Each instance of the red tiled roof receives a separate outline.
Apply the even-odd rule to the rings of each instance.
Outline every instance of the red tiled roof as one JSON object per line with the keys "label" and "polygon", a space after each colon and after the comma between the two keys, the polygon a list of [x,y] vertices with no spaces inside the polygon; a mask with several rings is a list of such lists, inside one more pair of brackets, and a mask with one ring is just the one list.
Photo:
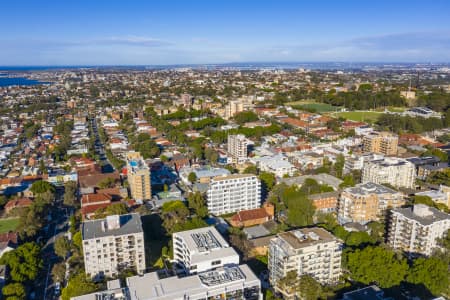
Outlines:
{"label": "red tiled roof", "polygon": [[108,194],[103,193],[99,193],[95,194],[91,193],[92,194],[86,194],[82,196],[81,204],[83,208],[85,206],[93,205],[107,201],[107,202],[111,202],[112,196]]}
{"label": "red tiled roof", "polygon": [[7,210],[20,207],[27,207],[31,205],[32,205],[33,201],[31,199],[27,198],[18,198],[20,199],[11,200],[6,203],[5,208]]}
{"label": "red tiled roof", "polygon": [[16,232],[11,231],[7,232],[0,234],[0,243],[11,242],[15,244],[19,243],[18,242],[18,233]]}
{"label": "red tiled roof", "polygon": [[257,209],[247,210],[241,211],[235,214],[232,218],[233,221],[243,222],[252,220],[257,219],[265,218],[269,216],[264,208],[259,208]]}

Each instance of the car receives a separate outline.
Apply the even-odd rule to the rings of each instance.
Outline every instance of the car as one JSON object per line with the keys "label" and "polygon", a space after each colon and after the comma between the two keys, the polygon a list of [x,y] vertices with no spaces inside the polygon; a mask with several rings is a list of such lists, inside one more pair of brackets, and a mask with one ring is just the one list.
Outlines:
{"label": "car", "polygon": [[55,285],[55,287],[54,292],[55,296],[59,296],[61,290],[61,286],[60,282],[56,282]]}

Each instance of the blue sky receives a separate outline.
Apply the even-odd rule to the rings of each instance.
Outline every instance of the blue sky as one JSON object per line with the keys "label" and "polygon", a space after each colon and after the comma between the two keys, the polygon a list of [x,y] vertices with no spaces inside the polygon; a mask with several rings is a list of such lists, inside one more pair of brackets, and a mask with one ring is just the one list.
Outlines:
{"label": "blue sky", "polygon": [[230,62],[335,61],[358,62],[362,61],[405,62],[450,62],[450,1],[400,1],[349,1],[293,1],[235,0],[183,1],[117,1],[113,0],[37,1],[4,0],[0,7],[0,65],[117,65],[223,63]]}

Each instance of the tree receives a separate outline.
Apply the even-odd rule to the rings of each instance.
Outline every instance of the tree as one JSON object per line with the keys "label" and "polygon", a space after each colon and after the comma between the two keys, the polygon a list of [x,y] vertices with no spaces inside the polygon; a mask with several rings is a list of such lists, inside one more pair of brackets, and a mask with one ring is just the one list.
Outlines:
{"label": "tree", "polygon": [[60,262],[56,264],[55,264],[52,269],[51,272],[53,281],[56,282],[60,282],[64,280],[65,279],[66,269],[66,263],[64,262]]}
{"label": "tree", "polygon": [[422,284],[434,295],[438,295],[447,289],[450,283],[449,278],[448,264],[440,259],[433,257],[428,258],[418,258],[415,260],[407,278],[407,281],[414,284]]}
{"label": "tree", "polygon": [[246,174],[253,174],[257,175],[258,171],[257,167],[254,165],[250,165],[252,166],[249,166],[245,169],[244,169],[243,173]]}
{"label": "tree", "polygon": [[121,215],[126,214],[128,213],[128,209],[125,203],[120,202],[118,203],[114,203],[110,205],[105,208],[101,208],[96,210],[94,215],[93,218],[96,219],[102,219],[112,215]]}
{"label": "tree", "polygon": [[206,202],[204,198],[201,193],[197,191],[198,192],[192,193],[191,192],[188,196],[188,204],[189,208],[194,209],[196,213],[196,215],[202,218],[206,217],[208,213],[208,209],[206,206]]}
{"label": "tree", "polygon": [[396,253],[381,247],[369,246],[362,250],[358,249],[352,252],[349,252],[347,256],[347,267],[351,273],[351,278],[356,281],[366,284],[376,283],[383,288],[389,288],[400,284],[404,279],[408,271],[408,265],[405,259],[397,257]]}
{"label": "tree", "polygon": [[39,272],[43,265],[43,262],[40,256],[40,247],[36,243],[32,242],[28,242],[20,246],[16,249],[8,252],[4,254],[0,259],[0,263],[8,266],[10,271],[10,275],[13,281],[20,282],[31,281],[35,280]]}
{"label": "tree", "polygon": [[204,153],[205,159],[207,159],[211,164],[215,164],[218,160],[219,156],[217,152],[213,149],[209,147],[205,149]]}
{"label": "tree", "polygon": [[355,181],[352,175],[353,174],[348,174],[343,177],[343,182],[338,186],[341,188],[351,187],[355,186]]}
{"label": "tree", "polygon": [[63,236],[59,236],[55,241],[54,245],[55,253],[59,256],[64,259],[68,256],[67,255],[71,248],[70,242],[67,237]]}
{"label": "tree", "polygon": [[163,226],[168,233],[172,233],[176,224],[180,223],[184,223],[186,219],[189,215],[189,210],[182,201],[173,201],[167,202],[162,205],[161,212],[162,217],[163,221]]}
{"label": "tree", "polygon": [[345,241],[346,245],[355,247],[356,246],[360,246],[361,244],[365,244],[373,242],[372,241],[372,240],[368,233],[365,232],[353,231],[349,233]]}
{"label": "tree", "polygon": [[254,122],[258,120],[259,119],[257,114],[255,112],[251,111],[243,111],[236,114],[235,113],[234,119],[238,124],[242,125],[245,123],[250,122]]}
{"label": "tree", "polygon": [[195,173],[196,172],[192,172],[190,173],[189,173],[188,177],[189,183],[190,181],[193,185],[197,180],[197,177]]}
{"label": "tree", "polygon": [[334,169],[335,171],[336,177],[341,178],[342,178],[344,165],[345,163],[345,157],[341,154],[339,154],[336,159],[336,161],[334,165]]}
{"label": "tree", "polygon": [[261,172],[258,177],[260,178],[264,190],[267,192],[271,191],[276,182],[276,180],[275,175],[269,172]]}
{"label": "tree", "polygon": [[112,188],[115,187],[116,183],[115,179],[110,177],[108,177],[103,179],[98,183],[98,187],[102,189],[108,188]]}
{"label": "tree", "polygon": [[313,219],[315,212],[315,208],[311,200],[301,191],[294,186],[286,188],[283,192],[281,198],[284,204],[287,206],[288,210],[287,209],[288,223],[292,226],[307,226],[313,224]]}
{"label": "tree", "polygon": [[327,299],[321,297],[323,293],[323,289],[322,287],[312,276],[308,275],[302,275],[299,279],[299,292],[302,300],[306,300]]}
{"label": "tree", "polygon": [[61,296],[63,300],[69,300],[74,297],[86,294],[92,293],[98,290],[98,286],[89,279],[87,278],[85,273],[81,272],[72,277],[68,282],[67,287],[63,288]]}
{"label": "tree", "polygon": [[250,252],[252,248],[249,241],[248,240],[245,233],[240,230],[236,230],[230,234],[230,243],[242,254],[244,261],[248,259],[250,255]]}
{"label": "tree", "polygon": [[26,299],[26,291],[24,285],[21,283],[15,282],[17,283],[12,283],[5,285],[2,289],[3,296],[5,297],[5,300],[19,300]]}
{"label": "tree", "polygon": [[286,276],[278,280],[277,284],[276,282],[278,288],[288,294],[291,294],[298,295],[299,291],[299,280],[298,275],[296,271],[290,271],[286,273]]}
{"label": "tree", "polygon": [[52,193],[56,192],[55,191],[55,187],[51,184],[45,181],[39,180],[40,181],[35,181],[32,185],[30,189],[31,192],[33,192],[33,194],[41,194],[46,192],[49,191]]}
{"label": "tree", "polygon": [[68,206],[73,206],[73,207],[77,204],[76,201],[76,197],[77,183],[74,181],[69,181],[64,184],[65,189],[64,196],[64,204]]}
{"label": "tree", "polygon": [[385,226],[384,224],[379,222],[374,221],[369,223],[368,222],[367,226],[370,232],[370,235],[373,242],[377,242],[380,243],[384,242]]}

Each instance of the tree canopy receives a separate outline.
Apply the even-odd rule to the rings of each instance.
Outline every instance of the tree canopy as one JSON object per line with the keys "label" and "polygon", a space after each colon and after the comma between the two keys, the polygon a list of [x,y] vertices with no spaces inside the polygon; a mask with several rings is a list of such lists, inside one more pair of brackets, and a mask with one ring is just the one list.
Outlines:
{"label": "tree canopy", "polygon": [[10,271],[10,275],[12,279],[17,282],[22,282],[31,281],[35,280],[39,272],[43,265],[43,261],[40,255],[40,247],[36,243],[32,242],[28,242],[20,246],[16,249],[5,253],[0,259],[0,263],[4,264],[8,266]]}

